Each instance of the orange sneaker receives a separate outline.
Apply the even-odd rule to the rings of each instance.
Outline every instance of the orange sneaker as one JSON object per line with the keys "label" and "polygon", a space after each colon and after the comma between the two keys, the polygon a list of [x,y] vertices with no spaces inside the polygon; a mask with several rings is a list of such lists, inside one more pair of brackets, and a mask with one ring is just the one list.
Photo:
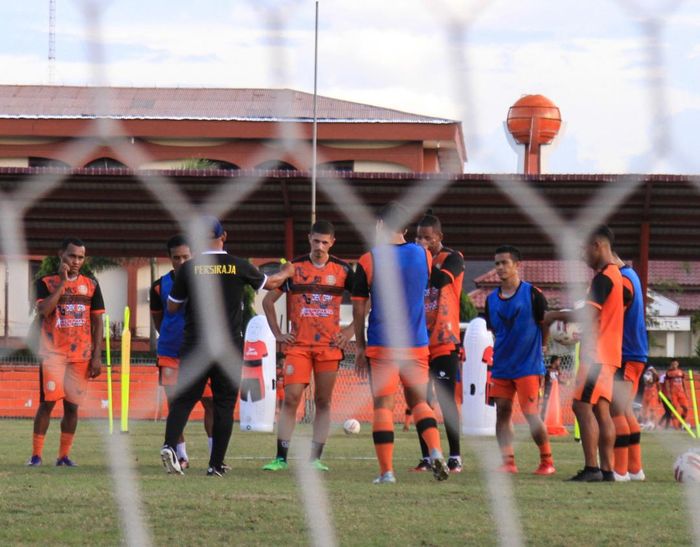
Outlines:
{"label": "orange sneaker", "polygon": [[517,466],[513,463],[505,463],[500,466],[497,469],[498,472],[504,473],[517,474],[518,470]]}
{"label": "orange sneaker", "polygon": [[543,475],[543,476],[555,474],[556,470],[552,462],[541,462],[538,467],[534,472],[534,474],[539,475]]}

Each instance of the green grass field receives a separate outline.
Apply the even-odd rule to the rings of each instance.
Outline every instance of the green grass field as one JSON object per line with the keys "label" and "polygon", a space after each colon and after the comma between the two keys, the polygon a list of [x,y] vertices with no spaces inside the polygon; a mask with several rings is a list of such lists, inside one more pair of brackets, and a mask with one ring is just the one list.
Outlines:
{"label": "green grass field", "polygon": [[[166,476],[159,459],[164,423],[132,422],[130,434],[147,523],[155,545],[222,544],[251,545],[302,545],[310,543],[294,473],[264,473],[260,467],[275,454],[273,434],[240,433],[236,424],[227,460],[234,469],[223,478],[206,478],[206,440],[200,423],[189,424],[187,434],[192,467],[185,477]],[[407,473],[408,468],[416,463],[418,452],[415,432],[397,434],[395,457],[398,485],[373,486],[371,482],[377,472],[370,431],[366,424],[357,438],[335,432],[329,441],[324,458],[332,471],[324,475],[332,506],[332,518],[340,545],[492,545],[497,543],[487,490],[475,456],[496,440],[463,438],[464,473],[437,484],[429,474]],[[516,454],[521,471],[513,481],[524,537],[528,545],[692,545],[684,489],[672,479],[673,458],[688,444],[684,432],[644,434],[643,441],[647,479],[645,483],[570,484],[562,481],[580,468],[581,449],[570,439],[552,441],[558,474],[547,478],[530,475],[537,462],[537,451],[525,432],[519,429]],[[79,464],[79,468],[24,467],[31,448],[31,422],[27,420],[0,420],[0,428],[0,545],[37,544],[66,545],[115,545],[123,541],[112,481],[104,451],[103,422],[81,422],[72,455]],[[44,461],[53,464],[58,442],[58,423],[54,422],[48,432]],[[308,442],[309,426],[299,426],[295,442]]]}

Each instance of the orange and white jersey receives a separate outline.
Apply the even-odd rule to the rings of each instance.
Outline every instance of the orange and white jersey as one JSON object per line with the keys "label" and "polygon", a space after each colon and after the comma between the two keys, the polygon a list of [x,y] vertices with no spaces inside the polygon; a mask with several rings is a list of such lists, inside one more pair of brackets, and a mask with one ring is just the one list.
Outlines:
{"label": "orange and white jersey", "polygon": [[430,339],[429,346],[431,359],[450,353],[460,346],[460,332],[459,323],[460,301],[464,271],[464,259],[460,252],[444,247],[433,259],[429,285],[425,293],[425,304],[426,322]]}
{"label": "orange and white jersey", "polygon": [[349,264],[333,256],[320,268],[311,261],[310,256],[306,255],[292,260],[295,268],[294,275],[285,282],[278,290],[286,292],[290,306],[291,331],[296,337],[294,346],[310,347],[315,346],[331,346],[334,335],[340,331],[340,307],[345,291],[352,291],[353,272]]}

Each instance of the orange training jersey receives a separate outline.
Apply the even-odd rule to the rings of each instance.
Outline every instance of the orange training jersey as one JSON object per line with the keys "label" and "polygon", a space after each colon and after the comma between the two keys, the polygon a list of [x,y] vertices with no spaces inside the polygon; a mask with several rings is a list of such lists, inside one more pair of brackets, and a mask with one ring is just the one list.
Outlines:
{"label": "orange training jersey", "polygon": [[340,308],[344,291],[352,291],[353,279],[353,272],[349,264],[332,256],[322,268],[315,266],[308,255],[296,258],[292,262],[295,267],[294,275],[279,289],[287,293],[290,305],[291,332],[297,337],[294,346],[330,346],[334,335],[340,331]]}
{"label": "orange training jersey", "polygon": [[429,345],[431,358],[449,354],[459,346],[460,342],[459,316],[460,308],[460,299],[464,274],[464,259],[460,252],[444,247],[433,259],[433,264],[430,277],[430,283],[425,295],[425,305],[426,321],[430,339]]}
{"label": "orange training jersey", "polygon": [[[74,280],[66,281],[63,294],[53,312],[42,320],[40,353],[43,358],[52,355],[61,355],[68,362],[77,362],[90,360],[92,352],[91,317],[105,312],[102,294],[98,282],[93,278],[81,274]],[[47,298],[55,292],[60,282],[60,277],[56,275],[48,275],[38,280],[36,284],[37,303]]]}
{"label": "orange training jersey", "polygon": [[603,364],[620,368],[622,361],[622,350],[624,315],[623,281],[619,268],[612,264],[608,264],[599,272],[594,277],[588,292],[586,303],[599,310],[599,320],[597,328],[595,349],[586,344],[583,354],[589,363]]}
{"label": "orange training jersey", "polygon": [[668,370],[666,373],[665,382],[668,387],[668,394],[680,393],[684,392],[684,381],[685,375],[683,371],[679,369],[675,369],[673,370]]}

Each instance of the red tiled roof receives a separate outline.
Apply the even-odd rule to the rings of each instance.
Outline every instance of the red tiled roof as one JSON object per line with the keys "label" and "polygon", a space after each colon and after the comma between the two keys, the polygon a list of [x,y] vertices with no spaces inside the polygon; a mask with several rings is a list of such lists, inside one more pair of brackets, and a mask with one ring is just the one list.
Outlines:
{"label": "red tiled roof", "polygon": [[[547,261],[529,261],[525,260],[520,262],[520,277],[525,280],[539,286],[564,284],[567,281],[565,273],[564,262],[555,260]],[[591,277],[591,270],[582,262],[572,263],[572,269],[579,275],[573,280],[584,284],[589,281]],[[499,284],[499,280],[494,268],[486,273],[474,279],[474,283],[478,285],[486,285],[495,286]]]}
{"label": "red tiled roof", "polygon": [[681,262],[677,261],[650,261],[649,266],[649,284],[652,285],[670,282],[683,286],[700,286],[700,262],[695,262],[685,261]]}
{"label": "red tiled roof", "polygon": [[[105,88],[77,86],[0,85],[0,118],[88,118],[103,117],[121,119],[175,119],[264,121],[287,120],[310,121],[313,117],[312,94],[288,89],[227,89],[205,88],[133,88],[121,87]],[[317,96],[317,116],[319,121],[348,122],[455,124],[457,121],[420,115],[359,103]],[[99,91],[106,100],[104,107],[93,102]]]}

